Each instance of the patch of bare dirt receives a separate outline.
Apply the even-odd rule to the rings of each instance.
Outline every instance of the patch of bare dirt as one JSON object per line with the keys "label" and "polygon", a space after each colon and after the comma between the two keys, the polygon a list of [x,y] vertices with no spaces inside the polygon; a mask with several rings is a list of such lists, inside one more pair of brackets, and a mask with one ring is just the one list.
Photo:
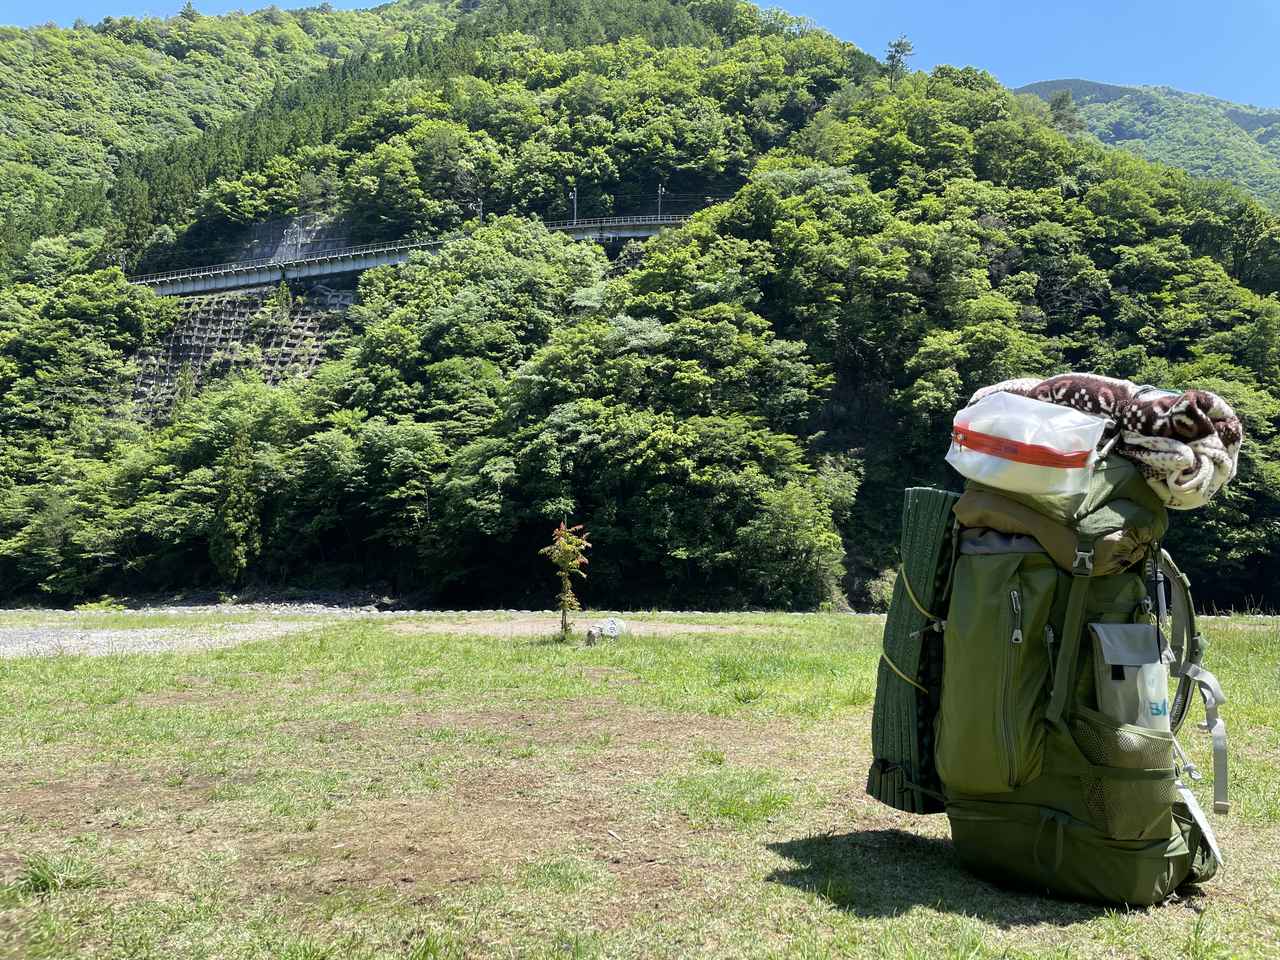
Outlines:
{"label": "patch of bare dirt", "polygon": [[176,707],[197,706],[203,708],[217,707],[222,708],[239,704],[254,703],[261,703],[261,696],[239,691],[215,687],[209,683],[198,686],[136,694],[128,697],[128,701],[136,707]]}
{"label": "patch of bare dirt", "polygon": [[[250,883],[263,892],[328,895],[353,886],[383,886],[405,891],[425,903],[453,886],[506,878],[521,864],[573,851],[575,855],[596,860],[629,886],[655,893],[678,886],[682,870],[698,862],[689,845],[695,831],[677,818],[656,819],[628,792],[590,782],[574,787],[573,778],[549,777],[539,770],[488,769],[473,770],[443,794],[364,803],[314,832],[270,839],[244,856]],[[302,870],[294,867],[299,861],[313,864]]]}
{"label": "patch of bare dirt", "polygon": [[639,684],[643,682],[641,678],[630,671],[618,667],[608,666],[583,666],[580,673],[586,678],[605,685],[619,684],[626,685]]}
{"label": "patch of bare dirt", "polygon": [[[150,832],[169,830],[167,823],[155,824],[150,822],[157,813],[171,814],[192,811],[208,805],[210,791],[233,782],[245,782],[250,777],[246,774],[229,777],[196,776],[170,780],[158,771],[116,769],[109,773],[97,773],[72,779],[59,779],[21,788],[5,787],[0,780],[0,790],[4,795],[7,815],[47,828],[76,832],[122,830]],[[134,824],[129,815],[132,810],[145,810],[149,822]]]}
{"label": "patch of bare dirt", "polygon": [[748,719],[670,713],[622,704],[607,698],[560,701],[519,709],[443,709],[411,712],[401,716],[399,722],[420,730],[445,729],[503,735],[544,748],[593,747],[597,757],[585,757],[580,761],[585,767],[598,765],[636,771],[670,770],[691,760],[699,749],[720,748],[730,763],[767,761],[799,746],[802,736],[788,725]]}
{"label": "patch of bare dirt", "polygon": [[532,757],[512,759],[506,751],[464,744],[474,761],[453,773],[442,790],[428,794],[363,801],[321,817],[316,829],[278,834],[246,833],[232,841],[241,853],[237,869],[250,889],[263,895],[328,896],[353,887],[391,887],[422,903],[437,899],[456,886],[509,879],[520,864],[569,852],[596,861],[618,880],[614,906],[622,923],[629,912],[650,907],[657,899],[687,895],[686,878],[706,870],[738,872],[743,866],[705,863],[697,850],[715,828],[693,827],[679,815],[654,813],[637,795],[636,786],[687,767],[701,749],[720,747],[731,763],[764,763],[803,746],[799,735],[778,724],[763,725],[748,720],[666,714],[601,700],[540,705],[528,709],[430,710],[397,717],[396,729],[501,735],[540,748]]}
{"label": "patch of bare dirt", "polygon": [[17,879],[23,865],[23,859],[15,852],[0,851],[0,885],[10,883]]}

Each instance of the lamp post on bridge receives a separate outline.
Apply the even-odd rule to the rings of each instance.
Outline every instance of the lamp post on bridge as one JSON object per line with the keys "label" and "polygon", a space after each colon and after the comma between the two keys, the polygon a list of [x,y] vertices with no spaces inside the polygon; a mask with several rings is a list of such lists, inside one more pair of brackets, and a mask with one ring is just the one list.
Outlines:
{"label": "lamp post on bridge", "polygon": [[660,219],[662,215],[662,198],[666,192],[665,187],[662,183],[659,183],[657,193],[657,215]]}
{"label": "lamp post on bridge", "polygon": [[575,225],[578,220],[578,190],[576,184],[570,192],[569,196],[572,202],[572,221]]}

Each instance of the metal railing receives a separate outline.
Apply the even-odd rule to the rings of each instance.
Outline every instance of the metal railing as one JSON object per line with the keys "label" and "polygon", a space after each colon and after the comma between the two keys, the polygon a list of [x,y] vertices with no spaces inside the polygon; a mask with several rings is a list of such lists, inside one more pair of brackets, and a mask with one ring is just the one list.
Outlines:
{"label": "metal railing", "polygon": [[[219,277],[255,271],[268,267],[284,270],[309,264],[332,262],[386,253],[406,252],[442,245],[449,237],[428,240],[383,242],[346,247],[288,259],[271,257],[230,262],[180,270],[146,274],[128,278],[130,282],[142,285],[152,285],[181,280]],[[689,219],[689,214],[584,218],[573,220],[549,221],[543,224],[550,230],[569,231],[581,229],[678,225]]]}
{"label": "metal railing", "polygon": [[547,229],[562,230],[594,226],[623,226],[666,225],[682,223],[689,219],[690,214],[678,214],[674,215],[657,215],[585,218],[544,222]]}
{"label": "metal railing", "polygon": [[293,265],[342,259],[385,252],[394,252],[441,244],[442,240],[425,241],[401,241],[390,243],[383,242],[340,248],[311,255],[286,259],[272,257],[230,262],[180,270],[148,274],[130,277],[130,282],[142,284],[189,278],[219,276],[241,272],[248,272],[265,267],[287,267]]}

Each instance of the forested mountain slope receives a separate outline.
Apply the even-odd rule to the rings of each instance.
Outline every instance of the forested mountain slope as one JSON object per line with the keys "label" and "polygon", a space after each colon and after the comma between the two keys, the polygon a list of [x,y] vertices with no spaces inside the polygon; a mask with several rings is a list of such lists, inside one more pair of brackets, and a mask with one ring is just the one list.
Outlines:
{"label": "forested mountain slope", "polygon": [[25,29],[0,26],[0,222],[24,223],[45,218],[69,192],[73,203],[111,175],[119,158],[207,130],[261,102],[279,84],[293,82],[365,49],[387,43],[403,46],[406,37],[434,36],[444,29],[453,13],[449,0],[404,0],[370,10],[338,11],[327,4],[287,12],[274,7],[249,14],[202,16],[190,4],[175,18],[107,18],[97,24],[64,29],[51,25]]}
{"label": "forested mountain slope", "polygon": [[[951,415],[975,387],[1007,377],[1085,368],[1162,385],[1216,389],[1234,404],[1249,431],[1239,477],[1208,509],[1176,516],[1171,545],[1207,600],[1280,604],[1269,570],[1280,542],[1280,228],[1269,212],[1238,191],[1056,132],[1043,111],[972,67],[890,77],[859,50],[803,23],[732,0],[646,0],[643,29],[632,4],[593,0],[570,4],[483,3],[445,37],[403,55],[375,92],[345,98],[352,116],[333,136],[314,133],[261,161],[114,211],[92,232],[41,241],[0,296],[0,585],[8,596],[66,599],[111,592],[244,584],[375,585],[448,604],[543,604],[551,593],[539,548],[562,517],[587,524],[594,546],[585,597],[592,604],[811,607],[865,594],[869,581],[892,566],[903,485],[953,481],[943,461]],[[131,256],[184,255],[249,221],[315,205],[335,210],[372,237],[408,232],[447,237],[437,254],[366,273],[329,359],[311,375],[270,384],[250,363],[198,391],[182,391],[161,424],[144,423],[127,402],[134,360],[174,323],[174,307],[92,263],[107,247]],[[593,213],[662,184],[691,195],[729,193],[689,223],[617,256],[546,231],[538,217],[562,212],[571,186]],[[313,116],[302,99],[278,116]],[[468,204],[486,199],[483,225]]]}
{"label": "forested mountain slope", "polygon": [[1035,94],[1047,100],[1060,90],[1069,90],[1089,131],[1103,142],[1205,177],[1225,179],[1242,186],[1273,208],[1280,207],[1280,109],[1265,109],[1163,87],[1118,86],[1077,79],[1042,81],[1019,88],[1018,92]]}
{"label": "forested mountain slope", "polygon": [[[23,263],[33,239],[54,234],[68,237],[37,252],[41,268],[53,261],[121,263],[135,269],[157,246],[161,254],[194,214],[194,208],[214,181],[264,171],[277,156],[330,141],[377,101],[392,81],[415,78],[437,86],[447,77],[473,73],[481,47],[488,39],[517,31],[556,51],[634,37],[659,47],[717,45],[791,20],[781,14],[742,14],[731,0],[695,0],[689,4],[662,0],[633,0],[629,3],[601,3],[590,0],[491,0],[446,8],[456,22],[446,39],[432,39],[419,21],[438,22],[435,0],[400,0],[372,11],[397,31],[375,51],[368,49],[305,79],[276,87],[264,101],[193,136],[165,139],[158,145],[116,151],[108,179],[77,181],[74,187],[44,195],[36,208],[0,219],[0,276],[31,276],[32,265]],[[319,206],[325,200],[323,179],[305,176]],[[859,70],[876,67],[873,58],[860,54]]]}
{"label": "forested mountain slope", "polygon": [[153,243],[141,266],[156,269],[204,257],[247,224],[309,211],[327,212],[347,223],[353,242],[438,235],[459,226],[479,209],[557,219],[570,216],[569,190],[576,189],[578,214],[587,217],[656,209],[657,187],[662,186],[669,213],[703,205],[708,198],[733,194],[762,154],[785,143],[848,78],[877,70],[871,58],[817,31],[795,36],[764,33],[718,47],[675,46],[660,48],[638,38],[556,52],[548,51],[528,34],[504,34],[480,46],[462,72],[404,77],[391,82],[355,123],[333,140],[275,158],[258,171],[213,181],[190,210],[191,223],[169,248]]}

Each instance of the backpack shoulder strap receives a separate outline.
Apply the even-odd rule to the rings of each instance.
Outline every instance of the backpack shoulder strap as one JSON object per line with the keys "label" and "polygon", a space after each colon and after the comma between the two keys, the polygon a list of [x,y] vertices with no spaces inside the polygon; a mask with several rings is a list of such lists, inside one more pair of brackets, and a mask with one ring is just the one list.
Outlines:
{"label": "backpack shoulder strap", "polygon": [[[1193,690],[1198,690],[1204,703],[1206,720],[1203,726],[1212,736],[1214,769],[1214,812],[1222,814],[1229,812],[1227,747],[1228,743],[1226,726],[1217,709],[1227,700],[1218,679],[1202,665],[1205,643],[1197,628],[1189,581],[1165,550],[1160,551],[1160,566],[1170,587],[1170,628],[1169,641],[1174,660],[1170,671],[1180,679],[1170,713],[1171,730],[1176,734],[1184,721],[1190,705]],[[1194,780],[1200,777],[1194,766],[1188,762],[1188,769]]]}
{"label": "backpack shoulder strap", "polygon": [[1195,612],[1188,579],[1176,565],[1167,551],[1160,549],[1160,564],[1166,581],[1170,586],[1170,632],[1168,638],[1176,667],[1186,663],[1200,664],[1203,657],[1203,640],[1198,631]]}

